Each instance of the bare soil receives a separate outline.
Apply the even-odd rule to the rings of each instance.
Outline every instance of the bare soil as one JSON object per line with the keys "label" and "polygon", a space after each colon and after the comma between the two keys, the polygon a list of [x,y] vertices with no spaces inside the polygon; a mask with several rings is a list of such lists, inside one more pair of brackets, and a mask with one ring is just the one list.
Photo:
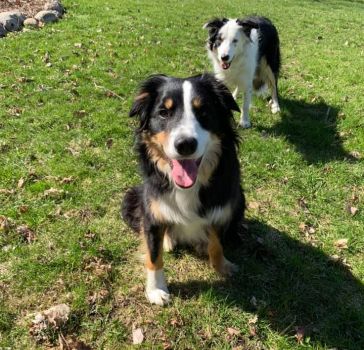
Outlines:
{"label": "bare soil", "polygon": [[33,16],[37,13],[42,10],[47,0],[0,0],[0,12],[10,11],[14,10],[18,10],[28,17],[32,17]]}

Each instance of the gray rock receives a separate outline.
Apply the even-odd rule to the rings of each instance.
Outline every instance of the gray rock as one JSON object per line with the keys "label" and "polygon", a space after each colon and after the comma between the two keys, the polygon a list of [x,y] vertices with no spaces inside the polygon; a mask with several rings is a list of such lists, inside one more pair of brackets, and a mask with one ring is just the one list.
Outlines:
{"label": "gray rock", "polygon": [[52,10],[44,10],[37,13],[34,18],[39,21],[45,23],[49,23],[56,22],[60,16],[59,12]]}
{"label": "gray rock", "polygon": [[6,31],[15,31],[20,30],[25,19],[25,17],[21,12],[17,11],[7,11],[9,12],[4,12],[0,13],[0,23],[5,27]]}
{"label": "gray rock", "polygon": [[5,37],[7,33],[6,29],[5,28],[1,22],[0,25],[0,37]]}
{"label": "gray rock", "polygon": [[36,28],[38,27],[38,23],[39,23],[37,19],[33,18],[27,18],[23,23],[24,27],[31,28]]}
{"label": "gray rock", "polygon": [[59,0],[49,0],[44,6],[44,10],[52,10],[56,11],[62,16],[65,11],[63,5],[61,4]]}

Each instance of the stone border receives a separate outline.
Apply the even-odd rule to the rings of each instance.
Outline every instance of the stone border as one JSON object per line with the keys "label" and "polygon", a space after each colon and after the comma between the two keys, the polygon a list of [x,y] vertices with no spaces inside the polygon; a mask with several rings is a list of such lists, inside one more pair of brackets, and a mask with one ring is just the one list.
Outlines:
{"label": "stone border", "polygon": [[48,0],[44,6],[42,11],[38,12],[34,17],[25,18],[27,17],[18,10],[4,12],[0,13],[0,37],[5,37],[8,32],[19,31],[23,29],[23,27],[28,28],[39,28],[43,26],[48,23],[52,23],[57,21],[62,17],[65,12],[65,10],[59,0]]}

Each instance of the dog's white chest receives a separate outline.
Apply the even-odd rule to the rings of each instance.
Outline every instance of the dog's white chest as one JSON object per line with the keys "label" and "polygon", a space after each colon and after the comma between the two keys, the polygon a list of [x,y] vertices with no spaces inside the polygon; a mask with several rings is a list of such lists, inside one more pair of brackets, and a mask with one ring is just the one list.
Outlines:
{"label": "dog's white chest", "polygon": [[206,240],[206,230],[209,225],[222,225],[231,220],[231,205],[219,206],[210,210],[202,216],[199,212],[201,205],[198,194],[198,189],[195,185],[196,188],[185,190],[181,190],[177,189],[170,194],[164,196],[161,201],[161,209],[165,218],[172,224],[172,236],[180,242],[189,243]]}

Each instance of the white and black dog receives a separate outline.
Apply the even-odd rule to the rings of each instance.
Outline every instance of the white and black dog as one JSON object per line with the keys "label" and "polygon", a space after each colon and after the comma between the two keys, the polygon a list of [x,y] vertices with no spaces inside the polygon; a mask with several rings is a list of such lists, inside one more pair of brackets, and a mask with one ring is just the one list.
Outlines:
{"label": "white and black dog", "polygon": [[205,24],[204,28],[209,30],[209,35],[207,49],[211,60],[213,64],[216,77],[223,82],[231,89],[235,89],[233,98],[237,98],[239,90],[244,92],[244,98],[240,122],[240,126],[247,128],[251,126],[249,115],[249,110],[253,89],[257,91],[269,85],[271,92],[271,98],[270,104],[272,113],[276,113],[280,111],[278,100],[278,93],[277,84],[280,66],[280,52],[278,32],[270,20],[264,17],[252,16],[243,19],[215,19]]}
{"label": "white and black dog", "polygon": [[177,243],[185,243],[197,247],[205,247],[211,264],[219,274],[230,275],[236,267],[223,256],[223,245],[237,238],[237,233],[244,215],[245,203],[244,195],[240,183],[240,168],[237,155],[238,137],[233,124],[232,110],[240,111],[228,89],[209,73],[183,79],[160,75],[152,76],[143,83],[130,111],[130,116],[138,116],[139,126],[136,131],[136,146],[143,177],[143,183],[128,190],[124,198],[122,208],[122,216],[132,229],[140,234],[145,243],[145,265],[147,274],[146,295],[151,303],[162,305],[168,302],[170,297],[163,272],[163,250],[172,250]]}

